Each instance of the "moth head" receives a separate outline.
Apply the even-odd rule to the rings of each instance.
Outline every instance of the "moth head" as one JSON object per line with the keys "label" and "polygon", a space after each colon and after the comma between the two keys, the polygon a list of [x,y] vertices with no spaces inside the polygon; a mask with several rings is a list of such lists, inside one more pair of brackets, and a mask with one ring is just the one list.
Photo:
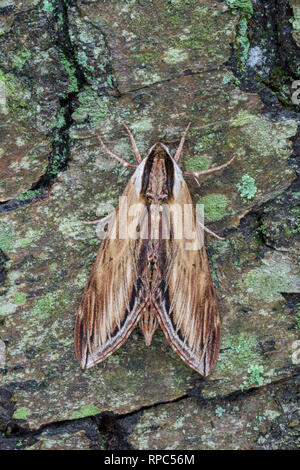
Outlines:
{"label": "moth head", "polygon": [[157,142],[151,147],[146,158],[151,157],[149,156],[157,157],[163,159],[169,157],[171,157],[171,154],[167,146],[164,144],[160,142]]}
{"label": "moth head", "polygon": [[136,191],[137,195],[143,194],[144,196],[151,197],[155,202],[169,200],[172,196],[177,197],[180,187],[182,179],[182,173],[176,162],[173,158],[167,146],[161,142],[156,142],[150,149],[147,155],[137,168],[133,176],[135,183]]}

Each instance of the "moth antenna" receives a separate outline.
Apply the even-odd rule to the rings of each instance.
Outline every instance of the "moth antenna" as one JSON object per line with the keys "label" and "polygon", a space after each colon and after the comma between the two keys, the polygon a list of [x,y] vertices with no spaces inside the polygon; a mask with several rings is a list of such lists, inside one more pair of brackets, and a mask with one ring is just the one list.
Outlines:
{"label": "moth antenna", "polygon": [[219,166],[205,170],[200,171],[196,172],[190,172],[184,171],[184,174],[193,176],[194,178],[217,171],[218,171],[226,167],[232,163],[235,159],[238,156],[233,156],[230,160],[223,164]]}
{"label": "moth antenna", "polygon": [[98,134],[97,137],[99,140],[104,150],[111,156],[119,161],[125,168],[126,170],[128,167],[132,167],[136,168],[138,166],[130,163],[120,157],[108,149],[108,148],[104,143],[102,139]]}
{"label": "moth antenna", "polygon": [[201,228],[215,237],[220,240],[225,240],[225,238],[223,237],[218,236],[218,235],[206,227],[197,219],[197,223],[199,224]]}
{"label": "moth antenna", "polygon": [[135,157],[138,163],[140,163],[142,162],[142,158],[138,149],[134,138],[131,132],[128,127],[124,121],[122,121],[122,124],[129,135],[134,152]]}
{"label": "moth antenna", "polygon": [[181,155],[183,147],[185,140],[186,135],[192,123],[190,122],[189,122],[187,127],[182,137],[178,148],[175,154],[174,159],[177,162],[179,162]]}

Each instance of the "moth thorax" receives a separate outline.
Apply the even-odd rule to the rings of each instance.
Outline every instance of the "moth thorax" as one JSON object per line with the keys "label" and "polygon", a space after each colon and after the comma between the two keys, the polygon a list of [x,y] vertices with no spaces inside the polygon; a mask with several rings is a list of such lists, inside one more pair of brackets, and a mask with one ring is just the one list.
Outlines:
{"label": "moth thorax", "polygon": [[158,203],[167,200],[169,193],[167,183],[167,175],[165,161],[165,155],[160,152],[156,152],[154,156],[147,189],[146,192],[146,196],[151,202]]}

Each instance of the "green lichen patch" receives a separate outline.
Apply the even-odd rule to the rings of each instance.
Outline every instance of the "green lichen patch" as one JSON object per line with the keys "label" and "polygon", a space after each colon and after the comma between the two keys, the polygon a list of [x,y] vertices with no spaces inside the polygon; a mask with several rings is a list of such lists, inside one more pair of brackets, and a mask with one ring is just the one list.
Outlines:
{"label": "green lichen patch", "polygon": [[292,25],[295,32],[298,33],[300,32],[300,10],[298,13],[299,16],[296,16],[293,18],[291,20]]}
{"label": "green lichen patch", "polygon": [[204,217],[208,222],[215,221],[222,219],[227,213],[228,203],[226,196],[222,194],[210,194],[198,200],[197,204],[204,204]]}
{"label": "green lichen patch", "polygon": [[219,417],[221,417],[226,411],[226,409],[220,406],[217,406],[215,410],[216,415]]}
{"label": "green lichen patch", "polygon": [[2,223],[0,226],[0,250],[1,250],[5,253],[9,251],[12,247],[14,242],[13,233],[13,229],[11,225],[9,224]]}
{"label": "green lichen patch", "polygon": [[195,152],[201,152],[206,151],[210,149],[210,150],[216,147],[219,149],[219,145],[222,140],[222,133],[223,135],[222,129],[219,129],[219,132],[213,132],[205,134],[200,136],[196,135],[195,143],[194,148]]}
{"label": "green lichen patch", "polygon": [[237,41],[237,45],[235,48],[239,61],[239,68],[242,69],[245,67],[247,61],[249,49],[250,47],[250,42],[248,36],[248,23],[246,18],[242,18],[240,21],[236,40]]}
{"label": "green lichen patch", "polygon": [[253,11],[253,7],[252,2],[251,0],[225,0],[228,5],[232,10],[236,12],[239,11],[243,13],[248,13],[246,14],[252,15]]}
{"label": "green lichen patch", "polygon": [[42,319],[46,319],[52,316],[58,317],[60,315],[64,313],[64,309],[68,306],[69,296],[68,292],[64,293],[60,292],[56,292],[54,293],[48,293],[38,299],[35,303],[31,312],[31,315]]}
{"label": "green lichen patch", "polygon": [[40,230],[34,230],[30,227],[26,232],[24,237],[20,236],[16,236],[15,232],[15,228],[13,223],[8,223],[4,222],[0,227],[0,248],[3,252],[8,254],[12,251],[15,251],[30,244],[34,247],[41,234]]}
{"label": "green lichen patch", "polygon": [[25,407],[21,407],[16,409],[13,415],[13,418],[19,420],[26,420],[27,418],[31,413],[30,409],[29,409]]}
{"label": "green lichen patch", "polygon": [[230,335],[225,335],[222,340],[221,351],[220,358],[217,364],[216,369],[217,373],[222,370],[222,375],[225,376],[232,371],[236,374],[247,370],[253,362],[261,362],[259,351],[257,338],[253,334],[247,333],[240,333],[242,334]]}
{"label": "green lichen patch", "polygon": [[241,197],[248,198],[246,199],[250,200],[254,197],[257,192],[257,189],[255,185],[255,179],[253,178],[247,174],[244,174],[242,178],[241,182],[236,185],[240,193]]}
{"label": "green lichen patch", "polygon": [[194,140],[193,156],[186,159],[185,164],[185,169],[190,172],[199,171],[206,169],[212,166],[211,162],[215,159],[218,154],[222,152],[222,144],[224,137],[224,128],[221,126],[215,125],[217,126],[211,126],[211,131],[207,132],[191,128],[189,135],[191,135]]}
{"label": "green lichen patch", "polygon": [[236,116],[231,121],[230,125],[234,127],[238,127],[246,125],[252,123],[256,116],[251,113],[250,114],[248,110],[240,110]]}
{"label": "green lichen patch", "polygon": [[60,51],[61,61],[62,64],[69,76],[70,83],[68,88],[67,91],[69,93],[78,92],[78,82],[76,74],[76,69],[74,65],[66,55],[63,51]]}
{"label": "green lichen patch", "polygon": [[210,160],[207,157],[199,155],[193,155],[195,156],[189,158],[185,163],[185,165],[186,171],[193,172],[200,171],[204,169],[208,169],[210,164]]}
{"label": "green lichen patch", "polygon": [[32,54],[30,50],[26,49],[22,50],[21,50],[16,53],[11,54],[13,66],[17,68],[18,70],[22,70],[22,69],[27,62],[31,57]]}
{"label": "green lichen patch", "polygon": [[296,319],[296,323],[295,328],[298,330],[300,330],[300,304],[299,302],[298,307],[299,312]]}
{"label": "green lichen patch", "polygon": [[263,377],[264,367],[260,365],[252,365],[248,368],[248,372],[250,376],[248,380],[244,381],[242,385],[241,384],[241,388],[242,392],[245,388],[247,388],[251,386],[261,386],[263,383],[264,379]]}
{"label": "green lichen patch", "polygon": [[25,293],[19,293],[15,296],[14,301],[17,304],[23,304],[26,300],[27,294]]}
{"label": "green lichen patch", "polygon": [[25,192],[21,194],[16,197],[17,200],[22,201],[30,200],[35,197],[42,193],[40,189],[35,189],[37,190],[31,190],[25,191]]}
{"label": "green lichen patch", "polygon": [[84,418],[85,417],[89,416],[93,416],[100,413],[101,410],[96,406],[92,405],[86,405],[81,407],[80,411],[74,413],[74,419]]}
{"label": "green lichen patch", "polygon": [[293,36],[298,46],[300,45],[300,7],[297,0],[290,0],[290,3],[293,9],[293,17],[289,19],[291,23],[293,28]]}
{"label": "green lichen patch", "polygon": [[44,13],[51,13],[53,12],[55,8],[55,4],[53,0],[43,0],[42,5],[41,3],[41,8]]}
{"label": "green lichen patch", "polygon": [[22,83],[11,73],[5,73],[0,70],[0,81],[5,84],[5,91],[6,101],[8,106],[9,112],[15,115],[18,114],[26,114],[30,113],[30,93]]}
{"label": "green lichen patch", "polygon": [[94,126],[110,115],[110,100],[105,97],[100,97],[92,90],[86,87],[78,96],[79,105],[76,109],[72,115],[75,122],[79,123],[83,122],[88,121]]}
{"label": "green lichen patch", "polygon": [[164,62],[166,62],[168,64],[174,64],[179,63],[186,60],[188,57],[188,53],[183,49],[173,48],[171,48],[164,54],[163,58]]}
{"label": "green lichen patch", "polygon": [[164,53],[163,60],[168,64],[177,64],[177,63],[185,61],[188,57],[188,53],[183,49],[170,48],[165,54]]}
{"label": "green lichen patch", "polygon": [[231,9],[232,9],[233,13],[240,13],[240,19],[237,30],[235,49],[239,64],[239,68],[242,69],[245,67],[247,60],[250,46],[250,42],[248,36],[248,19],[253,13],[253,6],[251,0],[226,0],[226,2]]}

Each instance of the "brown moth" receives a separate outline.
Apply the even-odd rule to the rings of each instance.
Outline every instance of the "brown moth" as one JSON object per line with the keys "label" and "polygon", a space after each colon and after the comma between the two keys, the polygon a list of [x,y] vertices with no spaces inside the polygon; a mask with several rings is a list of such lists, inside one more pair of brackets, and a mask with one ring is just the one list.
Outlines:
{"label": "brown moth", "polygon": [[[120,223],[125,214],[120,204],[111,218],[88,281],[77,313],[74,336],[76,357],[84,370],[106,359],[124,343],[138,322],[145,337],[146,345],[150,345],[153,334],[159,324],[172,348],[187,364],[203,376],[207,376],[216,363],[220,346],[220,321],[216,296],[211,276],[201,228],[193,208],[189,222],[193,237],[190,250],[191,237],[186,236],[183,221],[173,214],[183,213],[185,206],[192,207],[192,199],[178,164],[189,125],[183,135],[174,157],[163,143],[159,142],[152,146],[146,158],[142,159],[132,135],[124,122],[123,124],[130,137],[138,165],[132,165],[110,151],[99,137],[105,151],[122,163],[126,167],[133,166],[137,167],[127,185],[123,194],[127,202],[127,207],[135,209],[133,227],[134,236],[120,236]],[[233,161],[234,157],[223,165],[198,172],[184,172],[196,177],[225,168]],[[163,234],[164,226],[168,228],[168,237]]]}

